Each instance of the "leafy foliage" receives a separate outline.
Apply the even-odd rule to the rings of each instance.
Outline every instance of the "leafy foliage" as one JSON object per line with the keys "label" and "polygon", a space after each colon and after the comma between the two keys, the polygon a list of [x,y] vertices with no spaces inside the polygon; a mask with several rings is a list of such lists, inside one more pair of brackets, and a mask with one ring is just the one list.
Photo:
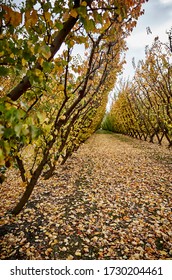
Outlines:
{"label": "leafy foliage", "polygon": [[[142,13],[141,6],[145,1],[118,1],[52,1],[33,0],[23,2],[17,7],[11,0],[2,6],[1,17],[1,41],[1,59],[0,64],[1,86],[1,146],[0,155],[2,168],[14,165],[18,167],[26,190],[12,213],[16,214],[20,212],[30,196],[34,187],[43,172],[47,179],[52,173],[58,163],[64,163],[74,150],[94,132],[99,125],[104,114],[108,93],[113,87],[116,80],[116,74],[121,70],[122,64],[120,57],[121,52],[125,50],[125,39],[132,30],[138,18]],[[79,47],[83,49],[82,57],[76,54]]]}

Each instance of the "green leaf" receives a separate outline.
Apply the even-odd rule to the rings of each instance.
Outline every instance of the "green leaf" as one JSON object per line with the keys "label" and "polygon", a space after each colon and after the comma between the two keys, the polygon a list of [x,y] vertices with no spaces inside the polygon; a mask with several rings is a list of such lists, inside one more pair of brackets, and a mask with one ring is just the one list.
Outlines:
{"label": "green leaf", "polygon": [[88,21],[88,26],[90,30],[93,30],[95,28],[95,24],[94,19],[93,21],[92,19]]}
{"label": "green leaf", "polygon": [[32,139],[36,139],[41,133],[41,129],[36,127],[37,126],[31,126],[31,135]]}
{"label": "green leaf", "polygon": [[8,75],[9,71],[9,69],[3,66],[1,66],[0,69],[0,76],[4,76]]}
{"label": "green leaf", "polygon": [[59,22],[56,22],[55,25],[58,30],[64,29],[63,28],[63,24]]}
{"label": "green leaf", "polygon": [[14,128],[15,132],[16,132],[16,136],[19,137],[20,137],[21,132],[22,128],[22,125],[21,124],[17,124]]}
{"label": "green leaf", "polygon": [[87,16],[87,8],[84,6],[82,6],[77,9],[78,13],[81,17],[86,18]]}
{"label": "green leaf", "polygon": [[87,32],[92,31],[95,29],[95,23],[91,18],[90,20],[88,19],[81,18],[81,20],[84,25],[84,27]]}
{"label": "green leaf", "polygon": [[10,139],[13,135],[14,137],[14,133],[15,134],[13,129],[11,128],[6,128],[4,131],[4,135],[2,136],[6,139]]}
{"label": "green leaf", "polygon": [[44,61],[43,64],[43,68],[44,72],[49,73],[50,73],[53,68],[53,64],[50,62]]}

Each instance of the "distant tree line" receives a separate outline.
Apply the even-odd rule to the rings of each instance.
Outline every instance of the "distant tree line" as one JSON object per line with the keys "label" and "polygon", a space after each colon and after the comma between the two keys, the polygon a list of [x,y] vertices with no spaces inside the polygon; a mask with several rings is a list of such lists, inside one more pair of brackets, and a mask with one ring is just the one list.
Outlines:
{"label": "distant tree line", "polygon": [[135,70],[135,74],[133,79],[131,82],[127,81],[122,84],[117,97],[112,106],[111,110],[107,115],[102,124],[103,129],[109,129],[114,132],[121,133],[140,139],[152,142],[157,141],[161,146],[163,139],[166,139],[169,146],[172,146],[172,52],[168,45],[164,44],[156,38],[151,48],[146,50],[146,54],[145,61],[141,60]]}

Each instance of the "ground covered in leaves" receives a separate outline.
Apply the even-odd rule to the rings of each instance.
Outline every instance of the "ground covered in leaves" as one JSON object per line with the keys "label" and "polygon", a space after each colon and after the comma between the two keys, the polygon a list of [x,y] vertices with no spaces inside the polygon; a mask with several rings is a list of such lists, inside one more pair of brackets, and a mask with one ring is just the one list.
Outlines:
{"label": "ground covered in leaves", "polygon": [[20,195],[23,191],[16,174],[10,173],[7,182],[2,185],[0,192],[1,202],[0,206],[1,226],[0,230],[1,238],[0,259],[7,259],[127,259],[172,259],[172,151],[166,147],[163,147],[116,134],[94,134],[68,161],[64,166],[59,166],[50,180],[41,179],[35,189],[26,207],[16,218],[4,217],[4,213],[15,205]]}

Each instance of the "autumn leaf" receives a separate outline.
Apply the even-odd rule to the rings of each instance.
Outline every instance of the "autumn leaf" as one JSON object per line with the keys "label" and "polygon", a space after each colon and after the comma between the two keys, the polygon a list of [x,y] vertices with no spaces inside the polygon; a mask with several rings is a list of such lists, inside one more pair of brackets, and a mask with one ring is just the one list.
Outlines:
{"label": "autumn leaf", "polygon": [[48,61],[49,56],[50,58],[51,52],[49,46],[45,45],[44,45],[40,47],[41,55],[42,53],[43,57],[47,59]]}
{"label": "autumn leaf", "polygon": [[[171,197],[171,190],[168,186],[171,174],[169,170],[170,163],[161,161],[163,157],[170,158],[171,154],[168,148],[141,141],[117,134],[104,134],[100,130],[101,134],[96,133],[72,156],[66,165],[56,167],[56,173],[48,180],[40,179],[37,190],[23,212],[16,218],[6,216],[0,221],[4,228],[9,228],[12,221],[11,230],[4,233],[1,244],[1,259],[22,257],[22,259],[96,259],[100,260],[107,259],[133,260],[148,259],[170,259],[172,255],[170,247],[171,225],[171,216],[166,214],[171,212],[171,200],[166,199],[167,194]],[[8,174],[8,181],[1,186],[1,196],[3,200],[0,205],[1,216],[11,205],[25,186],[19,183],[19,176],[16,176],[13,169]],[[162,186],[167,191],[161,192]],[[159,161],[156,160],[159,154]],[[15,245],[19,250],[14,249]]]}
{"label": "autumn leaf", "polygon": [[70,15],[75,18],[77,18],[78,14],[76,10],[77,9],[73,9],[70,11]]}
{"label": "autumn leaf", "polygon": [[27,29],[33,26],[37,23],[38,17],[37,11],[34,9],[30,10],[27,10],[25,13],[25,25]]}
{"label": "autumn leaf", "polygon": [[5,12],[4,17],[7,24],[9,24],[9,23],[15,27],[16,27],[21,23],[22,19],[22,14],[18,12],[13,10],[12,8],[5,5],[2,5],[3,12],[4,10]]}

